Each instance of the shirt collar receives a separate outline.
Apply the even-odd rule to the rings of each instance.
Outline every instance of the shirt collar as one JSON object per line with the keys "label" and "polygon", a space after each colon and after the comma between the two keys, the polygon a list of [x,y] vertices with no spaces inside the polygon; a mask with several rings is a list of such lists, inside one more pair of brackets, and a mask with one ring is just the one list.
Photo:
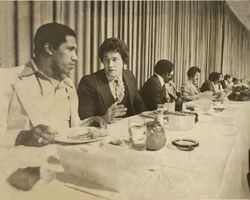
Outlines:
{"label": "shirt collar", "polygon": [[191,84],[195,85],[197,85],[193,83],[195,82],[191,79],[186,80]]}
{"label": "shirt collar", "polygon": [[[122,81],[123,80],[122,75],[122,73],[120,76],[113,78],[111,78],[106,75],[107,78],[109,83],[113,83],[115,79],[116,80],[118,79]],[[106,74],[106,73],[105,72],[105,74]]]}
{"label": "shirt collar", "polygon": [[163,78],[159,75],[156,73],[155,74],[159,79],[161,86],[164,86],[165,83]]}
{"label": "shirt collar", "polygon": [[[39,77],[40,78],[50,81],[52,83],[51,79],[53,79],[49,77],[39,70],[33,59],[32,59],[27,63],[26,63],[25,67],[21,73],[19,74],[19,78],[22,79],[23,77],[27,77],[32,75],[37,74]],[[62,73],[61,78],[62,82],[66,84],[68,86],[72,88],[74,88],[72,81],[65,75],[63,74]]]}

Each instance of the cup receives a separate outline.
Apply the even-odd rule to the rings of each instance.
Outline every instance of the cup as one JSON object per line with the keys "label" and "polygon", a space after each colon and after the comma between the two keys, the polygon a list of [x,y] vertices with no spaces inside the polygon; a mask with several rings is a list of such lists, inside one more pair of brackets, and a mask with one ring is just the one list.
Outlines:
{"label": "cup", "polygon": [[145,120],[141,118],[131,118],[133,119],[129,119],[128,123],[129,133],[129,137],[131,145],[131,148],[137,150],[146,150],[146,135],[147,129]]}
{"label": "cup", "polygon": [[164,109],[168,110],[170,112],[174,112],[175,110],[175,102],[171,103],[165,103],[164,105]]}

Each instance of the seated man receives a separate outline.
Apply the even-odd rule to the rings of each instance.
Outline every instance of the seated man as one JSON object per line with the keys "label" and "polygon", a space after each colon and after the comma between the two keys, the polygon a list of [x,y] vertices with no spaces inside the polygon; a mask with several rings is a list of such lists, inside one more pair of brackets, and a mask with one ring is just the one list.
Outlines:
{"label": "seated man", "polygon": [[233,83],[232,84],[233,78],[231,75],[227,74],[224,76],[224,80],[222,81],[221,82],[222,88],[225,89],[229,87],[232,87]]}
{"label": "seated man", "polygon": [[174,68],[174,64],[168,60],[166,60],[162,59],[157,62],[154,68],[154,75],[149,78],[142,87],[141,92],[143,99],[146,105],[149,110],[153,110],[157,109],[157,105],[159,104],[163,104],[167,102],[173,102],[176,98],[176,90],[173,82],[172,82],[174,71],[173,73]]}
{"label": "seated man", "polygon": [[215,85],[219,83],[220,79],[220,74],[217,72],[211,72],[209,75],[209,79],[205,81],[202,85],[200,89],[201,92],[210,91],[216,93],[220,92],[219,91],[218,87]]}
{"label": "seated man", "polygon": [[1,100],[0,109],[0,143],[4,145],[16,145],[39,146],[47,145],[53,141],[54,136],[57,132],[54,130],[69,127],[78,126],[80,122],[78,114],[78,101],[76,91],[72,82],[68,77],[70,72],[75,66],[77,59],[76,50],[77,46],[76,41],[76,35],[74,31],[65,25],[54,23],[50,23],[41,26],[37,31],[34,38],[35,56],[25,65],[8,69],[2,69],[0,89]]}
{"label": "seated man", "polygon": [[79,109],[79,115],[82,120],[91,116],[100,116],[104,119],[109,123],[114,121],[120,117],[126,117],[137,114],[145,110],[145,106],[137,88],[136,81],[134,75],[129,71],[123,69],[124,65],[128,63],[129,54],[128,49],[126,45],[123,41],[116,38],[110,38],[105,40],[102,44],[99,49],[99,57],[101,61],[104,65],[104,69],[98,71],[90,75],[84,76],[81,80],[78,87]]}
{"label": "seated man", "polygon": [[223,93],[224,91],[222,84],[223,78],[223,74],[221,73],[219,73],[219,81],[215,84],[215,88],[217,89],[214,89],[218,92],[219,92]]}
{"label": "seated man", "polygon": [[187,73],[188,79],[186,83],[182,86],[182,97],[184,101],[190,101],[198,99],[199,94],[200,92],[198,88],[198,83],[200,76],[201,71],[199,67],[194,66],[190,68],[189,69]]}

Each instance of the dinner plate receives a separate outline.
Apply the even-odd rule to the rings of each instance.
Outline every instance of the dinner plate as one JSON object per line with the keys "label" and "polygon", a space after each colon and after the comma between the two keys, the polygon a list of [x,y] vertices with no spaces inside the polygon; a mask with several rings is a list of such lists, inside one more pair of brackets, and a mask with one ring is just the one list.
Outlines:
{"label": "dinner plate", "polygon": [[58,131],[59,134],[55,136],[54,141],[54,142],[58,143],[71,144],[82,144],[94,142],[101,140],[103,138],[98,137],[96,138],[91,138],[90,133],[90,127],[71,127],[73,128],[69,128],[63,129]]}
{"label": "dinner plate", "polygon": [[57,138],[53,141],[57,143],[70,144],[83,144],[95,142],[99,141],[103,138],[98,137],[100,138],[88,139],[75,139],[61,138]]}

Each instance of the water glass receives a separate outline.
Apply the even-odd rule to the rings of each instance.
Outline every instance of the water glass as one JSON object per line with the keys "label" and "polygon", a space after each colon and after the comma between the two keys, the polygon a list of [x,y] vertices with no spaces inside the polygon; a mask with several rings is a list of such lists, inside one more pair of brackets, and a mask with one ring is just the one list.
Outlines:
{"label": "water glass", "polygon": [[133,119],[129,119],[128,124],[129,131],[129,135],[131,146],[132,149],[139,150],[146,150],[146,135],[147,129],[145,120],[141,118],[131,118]]}

